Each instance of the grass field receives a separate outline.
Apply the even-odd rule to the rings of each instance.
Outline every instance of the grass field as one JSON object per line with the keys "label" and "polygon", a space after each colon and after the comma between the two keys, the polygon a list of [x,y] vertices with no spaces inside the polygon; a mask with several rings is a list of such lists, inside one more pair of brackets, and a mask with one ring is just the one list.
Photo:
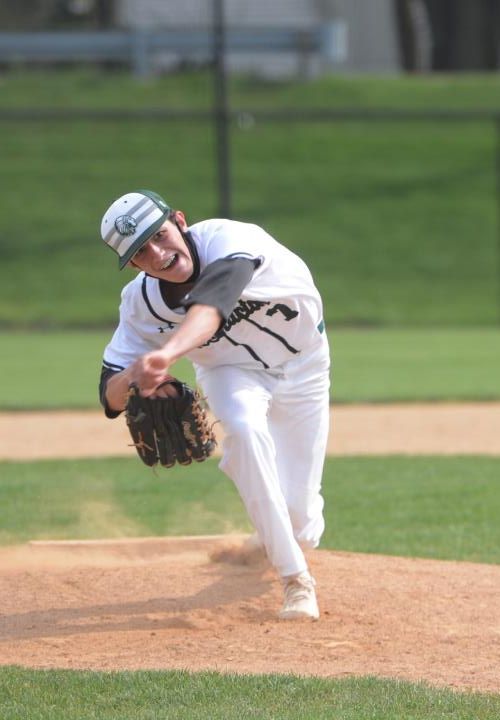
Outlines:
{"label": "grass field", "polygon": [[[33,539],[51,539],[215,534],[250,531],[245,510],[231,482],[219,471],[215,459],[206,462],[184,483],[185,471],[176,467],[158,477],[131,457],[89,460],[0,463],[0,543],[18,543]],[[326,506],[326,527],[321,546],[327,549],[495,563],[500,562],[500,459],[473,457],[389,457],[385,458],[327,458],[323,488]]]}
{"label": "grass field", "polygon": [[[415,109],[491,111],[500,110],[500,80],[495,74],[479,74],[431,76],[345,76],[333,74],[324,76],[312,82],[266,81],[250,76],[231,75],[228,79],[229,98],[232,109],[266,108],[270,106],[283,109],[296,106],[298,96],[303,106],[315,108],[332,107],[336,108]],[[213,99],[212,78],[206,72],[194,71],[153,77],[139,81],[132,79],[128,73],[116,72],[105,74],[99,71],[70,69],[46,73],[35,70],[13,70],[2,75],[0,79],[2,108],[11,110],[33,107],[68,109],[72,108],[89,109],[89,97],[93,108],[123,109],[123,100],[133,87],[136,107],[209,109]]]}
{"label": "grass field", "polygon": [[500,697],[481,693],[458,694],[450,691],[432,689],[425,685],[386,681],[373,678],[340,680],[308,679],[291,676],[221,676],[215,673],[162,672],[102,673],[59,671],[36,672],[13,667],[0,671],[0,713],[3,720],[36,719],[41,720],[220,720],[378,720],[493,720],[500,714]]}
{"label": "grass field", "polygon": [[[335,329],[328,332],[332,351],[332,399],[338,403],[399,401],[491,400],[500,398],[500,376],[498,372],[500,353],[500,330],[489,328],[478,329],[350,330]],[[0,391],[0,410],[18,410],[52,408],[98,408],[97,386],[103,350],[111,335],[111,331],[30,333],[14,332],[0,332],[0,375],[7,379]],[[179,361],[173,372],[192,384],[195,376],[188,361]]]}
{"label": "grass field", "polygon": [[[494,126],[488,122],[343,121],[332,123],[258,121],[246,128],[234,122],[231,132],[234,216],[262,224],[308,261],[325,301],[328,325],[494,325],[500,322],[500,296],[496,160],[497,142]],[[128,274],[116,272],[116,258],[99,240],[99,219],[110,200],[128,189],[146,185],[164,193],[171,204],[183,208],[192,222],[217,212],[213,129],[210,122],[169,120],[8,120],[1,109],[55,107],[116,108],[132,95],[135,108],[207,108],[211,90],[208,76],[194,73],[160,78],[142,85],[122,75],[98,76],[91,73],[56,73],[43,76],[16,73],[3,76],[0,100],[0,179],[3,189],[0,210],[5,219],[2,245],[4,274],[0,322],[5,327],[98,327],[114,321],[119,290]],[[307,107],[484,108],[493,103],[499,82],[497,78],[471,80],[349,79],[331,77],[312,83],[268,84],[237,78],[231,86],[231,103],[235,109]]]}

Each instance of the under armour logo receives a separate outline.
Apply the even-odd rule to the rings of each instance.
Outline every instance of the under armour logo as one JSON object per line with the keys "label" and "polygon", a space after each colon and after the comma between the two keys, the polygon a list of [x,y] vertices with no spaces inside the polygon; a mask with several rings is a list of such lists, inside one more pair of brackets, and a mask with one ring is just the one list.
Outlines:
{"label": "under armour logo", "polygon": [[175,328],[176,324],[172,322],[168,321],[164,321],[166,322],[166,326],[159,326],[158,329],[159,333],[161,334],[165,333],[166,329],[171,329]]}

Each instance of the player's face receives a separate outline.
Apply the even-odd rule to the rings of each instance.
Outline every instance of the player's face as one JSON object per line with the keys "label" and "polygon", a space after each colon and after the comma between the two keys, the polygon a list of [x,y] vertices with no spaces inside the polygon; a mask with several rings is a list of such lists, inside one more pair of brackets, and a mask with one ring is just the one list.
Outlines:
{"label": "player's face", "polygon": [[[179,229],[173,221],[167,220],[142,248],[133,256],[131,263],[135,267],[148,273],[149,275],[175,283],[182,283],[188,280],[193,272],[193,263],[190,253]],[[186,222],[182,212],[176,210],[176,220],[183,232],[187,230]]]}

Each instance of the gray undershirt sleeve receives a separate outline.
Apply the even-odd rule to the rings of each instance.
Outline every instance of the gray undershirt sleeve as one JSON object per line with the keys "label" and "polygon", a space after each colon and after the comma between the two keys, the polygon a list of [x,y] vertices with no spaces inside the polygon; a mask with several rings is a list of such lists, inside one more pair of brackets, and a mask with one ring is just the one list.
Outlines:
{"label": "gray undershirt sleeve", "polygon": [[215,307],[226,321],[236,305],[243,290],[249,282],[256,268],[261,262],[259,258],[237,257],[230,257],[217,260],[207,266],[203,271],[192,289],[181,301],[181,305],[187,309],[193,305],[200,304]]}

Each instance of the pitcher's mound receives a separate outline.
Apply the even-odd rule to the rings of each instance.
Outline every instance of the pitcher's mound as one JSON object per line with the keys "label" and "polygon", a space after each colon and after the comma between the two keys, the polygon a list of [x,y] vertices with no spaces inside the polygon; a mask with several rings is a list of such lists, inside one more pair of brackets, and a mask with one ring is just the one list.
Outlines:
{"label": "pitcher's mound", "polygon": [[282,600],[281,584],[264,558],[246,553],[243,536],[212,536],[199,538],[158,538],[34,544],[0,549],[0,663],[42,668],[117,669],[166,669],[215,670],[235,673],[288,673],[334,677],[371,674],[456,687],[500,692],[500,617],[498,611],[500,566],[315,551],[308,558],[317,582],[321,619],[316,623],[280,623],[277,619]]}

